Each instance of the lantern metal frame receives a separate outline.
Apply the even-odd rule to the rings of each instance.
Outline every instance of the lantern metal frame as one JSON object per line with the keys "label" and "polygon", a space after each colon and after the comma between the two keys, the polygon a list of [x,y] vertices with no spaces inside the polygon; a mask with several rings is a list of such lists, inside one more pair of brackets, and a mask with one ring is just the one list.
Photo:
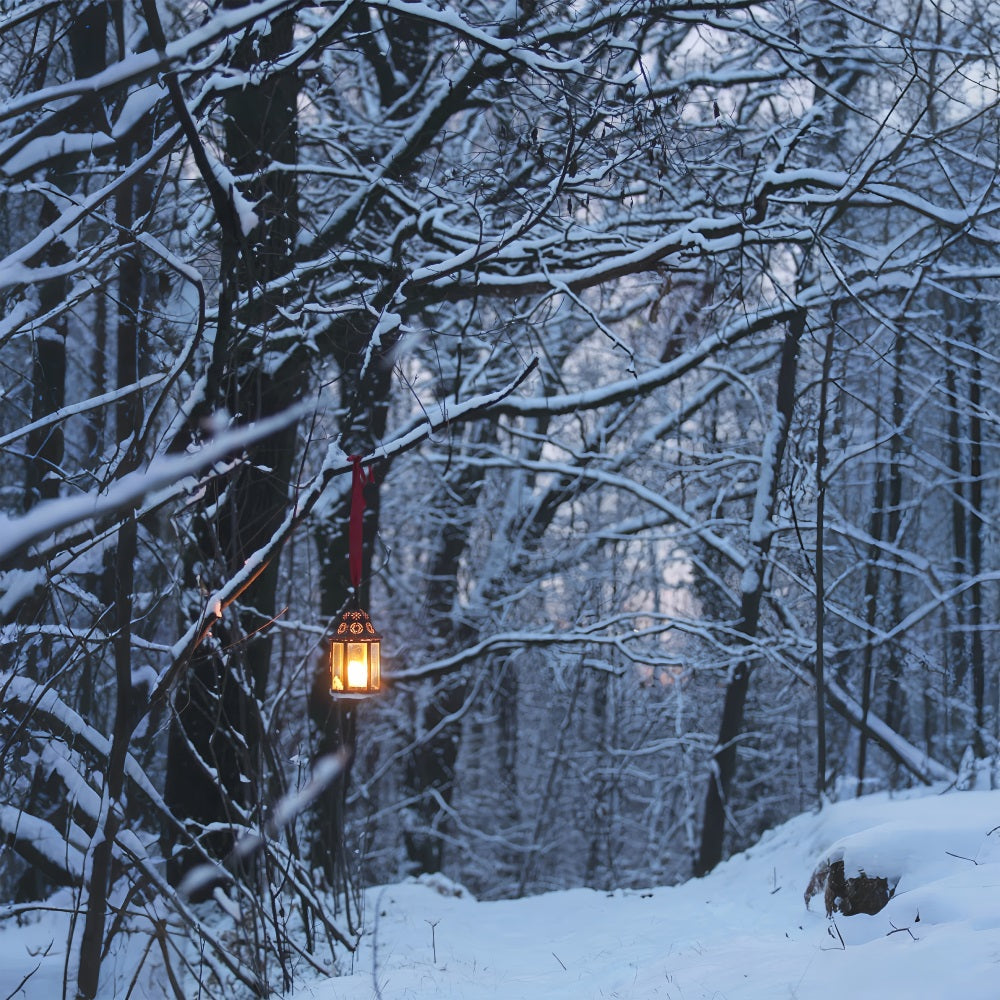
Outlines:
{"label": "lantern metal frame", "polygon": [[[330,642],[329,658],[331,695],[337,698],[355,699],[362,698],[378,693],[381,689],[381,660],[380,645],[382,637],[376,630],[368,613],[359,607],[353,607],[342,613]],[[361,678],[351,674],[358,669],[364,670],[364,682],[360,683]]]}

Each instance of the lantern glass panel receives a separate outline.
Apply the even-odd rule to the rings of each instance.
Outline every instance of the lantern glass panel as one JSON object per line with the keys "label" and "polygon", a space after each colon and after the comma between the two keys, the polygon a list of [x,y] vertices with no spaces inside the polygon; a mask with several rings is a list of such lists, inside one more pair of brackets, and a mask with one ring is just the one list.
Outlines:
{"label": "lantern glass panel", "polygon": [[368,689],[369,684],[368,643],[347,643],[346,684],[347,689],[362,690]]}
{"label": "lantern glass panel", "polygon": [[369,643],[369,660],[370,690],[377,691],[380,687],[380,643],[377,641]]}
{"label": "lantern glass panel", "polygon": [[331,645],[331,689],[334,691],[342,691],[344,688],[344,644],[334,641]]}

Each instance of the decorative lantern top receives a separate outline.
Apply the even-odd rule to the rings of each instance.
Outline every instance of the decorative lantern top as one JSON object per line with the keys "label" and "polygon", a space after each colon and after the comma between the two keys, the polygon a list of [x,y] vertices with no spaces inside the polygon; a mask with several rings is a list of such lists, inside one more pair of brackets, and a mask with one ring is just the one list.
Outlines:
{"label": "decorative lantern top", "polygon": [[346,610],[342,616],[335,632],[335,639],[339,641],[379,641],[382,637],[375,629],[368,613],[360,608]]}

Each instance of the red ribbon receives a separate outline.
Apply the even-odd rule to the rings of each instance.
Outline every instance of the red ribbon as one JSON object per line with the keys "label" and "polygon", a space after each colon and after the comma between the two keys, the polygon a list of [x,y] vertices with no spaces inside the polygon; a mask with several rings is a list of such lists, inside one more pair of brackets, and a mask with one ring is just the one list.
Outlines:
{"label": "red ribbon", "polygon": [[363,529],[363,515],[366,505],[363,487],[374,482],[374,474],[370,468],[366,473],[361,464],[361,457],[357,455],[349,455],[349,461],[353,464],[351,504],[349,526],[349,569],[351,582],[356,596],[360,586],[362,573]]}

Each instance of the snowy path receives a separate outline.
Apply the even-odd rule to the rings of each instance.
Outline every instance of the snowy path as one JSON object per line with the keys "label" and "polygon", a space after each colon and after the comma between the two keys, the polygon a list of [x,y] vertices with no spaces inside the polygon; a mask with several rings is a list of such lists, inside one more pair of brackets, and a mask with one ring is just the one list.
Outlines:
{"label": "snowy path", "polygon": [[[447,895],[448,883],[431,879],[373,890],[368,897],[367,934],[352,975],[311,985],[296,993],[296,1000],[368,1000],[377,996],[373,968],[383,1000],[494,1000],[582,1000],[586,998],[664,998],[668,1000],[836,1000],[898,996],[910,1000],[998,1000],[1000,996],[1000,862],[999,834],[986,835],[1000,823],[1000,792],[951,794],[890,801],[884,795],[838,804],[817,815],[805,815],[766,835],[758,846],[720,867],[708,878],[669,888],[608,893],[579,889],[514,901],[483,903]],[[901,874],[896,896],[878,916],[836,917],[843,947],[824,913],[821,897],[807,911],[802,894],[817,855],[844,838],[840,850],[850,875],[851,865]]]}
{"label": "snowy path", "polygon": [[[890,800],[885,794],[841,803],[793,819],[704,879],[673,887],[608,893],[577,888],[515,901],[479,903],[441,877],[372,889],[367,895],[364,938],[349,975],[300,985],[293,1000],[662,1000],[986,1000],[1000,1000],[1000,791],[918,795]],[[53,1000],[61,996],[66,957],[67,914],[40,912],[20,926],[14,918],[0,922],[0,999]],[[821,897],[807,911],[802,892],[818,858],[843,859],[848,876],[860,869],[900,879],[894,899],[876,916],[826,918]],[[125,998],[142,940],[118,938],[99,1000]],[[153,967],[131,990],[131,1000],[162,1000],[172,994]],[[38,967],[23,988],[17,988],[24,975]],[[65,892],[50,902],[67,904]]]}

